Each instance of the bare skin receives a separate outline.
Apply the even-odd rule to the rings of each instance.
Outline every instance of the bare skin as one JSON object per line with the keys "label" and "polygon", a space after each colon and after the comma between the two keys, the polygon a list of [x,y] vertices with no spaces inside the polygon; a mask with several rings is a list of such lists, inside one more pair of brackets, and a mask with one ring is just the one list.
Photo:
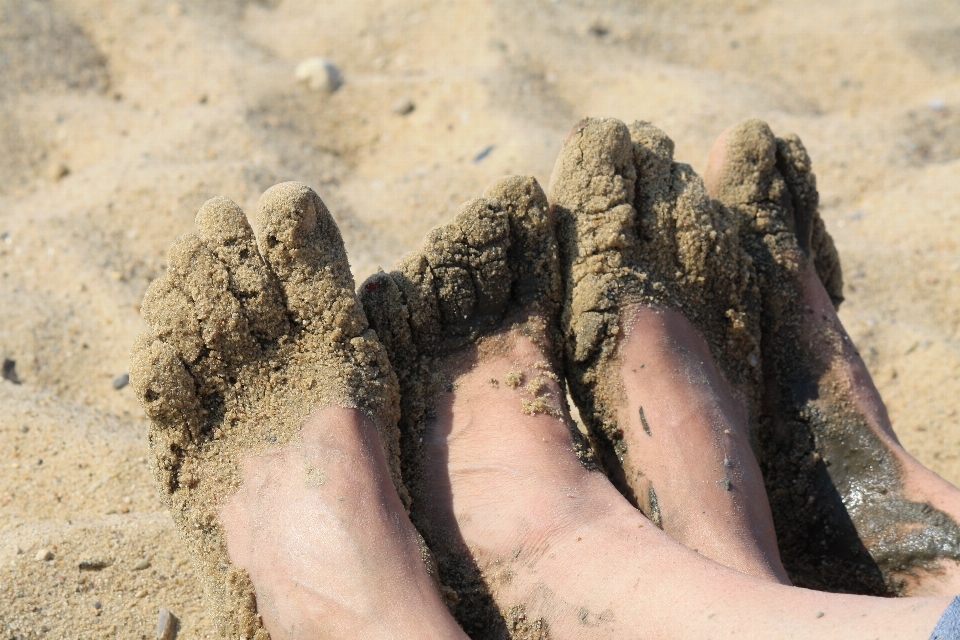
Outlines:
{"label": "bare skin", "polygon": [[[951,600],[944,598],[897,600],[828,594],[780,585],[726,568],[677,543],[630,505],[602,474],[585,470],[573,453],[568,415],[558,406],[551,407],[559,413],[523,414],[526,388],[491,383],[519,370],[527,380],[537,377],[548,358],[530,338],[515,335],[503,337],[506,345],[476,362],[476,353],[460,354],[476,364],[455,377],[455,388],[441,402],[425,443],[430,486],[437,487],[428,509],[451,537],[461,537],[486,575],[497,604],[504,608],[523,602],[528,616],[545,620],[551,638],[680,638],[721,636],[799,638],[926,638]],[[548,379],[543,392],[557,398],[559,387]],[[451,357],[449,369],[456,372],[461,362]]]}
{"label": "bare skin", "polygon": [[373,423],[356,410],[333,407],[318,411],[303,424],[303,444],[244,459],[244,483],[239,492],[229,498],[221,511],[231,562],[247,571],[256,588],[258,611],[273,640],[320,638],[467,638],[445,607],[421,559],[417,536],[394,489]]}
{"label": "bare skin", "polygon": [[627,452],[623,464],[627,481],[631,481],[642,510],[648,514],[657,511],[662,528],[680,543],[721,564],[756,577],[789,584],[779,558],[776,536],[759,468],[749,443],[746,413],[715,364],[705,340],[681,314],[673,310],[641,307],[627,311],[627,330],[615,363],[623,383],[623,404],[617,409]]}
{"label": "bare skin", "polygon": [[[825,287],[809,259],[801,257],[798,286],[806,312],[801,323],[800,336],[805,358],[809,359],[811,369],[822,372],[818,384],[840,390],[840,400],[849,402],[897,462],[905,497],[914,502],[927,504],[951,517],[956,522],[960,522],[960,490],[925,467],[902,447],[893,429],[885,406],[865,364],[842,325]],[[960,564],[951,558],[942,558],[933,569],[915,569],[895,576],[904,583],[903,595],[954,595],[960,591]],[[708,191],[716,197],[721,191],[721,182],[727,169],[727,143],[733,126],[718,138],[711,152],[704,179]],[[824,394],[813,403],[824,410],[837,399],[830,394]],[[832,341],[823,340],[825,335],[838,337]],[[863,540],[869,550],[873,541]]]}

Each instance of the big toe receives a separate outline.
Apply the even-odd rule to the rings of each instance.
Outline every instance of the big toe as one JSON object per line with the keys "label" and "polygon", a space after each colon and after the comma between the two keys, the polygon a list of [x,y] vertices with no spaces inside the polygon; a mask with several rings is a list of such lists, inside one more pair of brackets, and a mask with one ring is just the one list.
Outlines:
{"label": "big toe", "polygon": [[577,124],[566,139],[551,176],[549,189],[551,201],[555,208],[593,215],[602,214],[621,205],[632,205],[636,177],[630,133],[624,122],[609,118],[588,118]]}
{"label": "big toe", "polygon": [[776,176],[776,158],[777,140],[769,126],[763,121],[752,119],[731,127],[723,132],[713,146],[708,162],[704,181],[711,196],[728,205],[755,204],[769,200]]}
{"label": "big toe", "polygon": [[288,182],[273,186],[260,197],[258,225],[258,241],[260,252],[271,271],[278,277],[292,321],[302,328],[338,332],[330,339],[339,340],[359,335],[367,328],[363,312],[352,293],[354,285],[344,245],[338,228],[326,206],[314,191],[302,183]]}

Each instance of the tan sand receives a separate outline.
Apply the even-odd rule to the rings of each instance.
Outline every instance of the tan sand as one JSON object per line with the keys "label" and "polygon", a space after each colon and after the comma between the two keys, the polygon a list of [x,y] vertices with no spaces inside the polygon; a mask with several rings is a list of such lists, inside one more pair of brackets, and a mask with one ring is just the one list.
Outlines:
{"label": "tan sand", "polygon": [[[156,494],[146,460],[146,421],[129,386],[115,391],[110,381],[127,370],[133,338],[146,329],[137,311],[148,282],[164,273],[166,250],[177,236],[192,231],[195,213],[211,196],[228,196],[250,214],[267,186],[296,179],[316,189],[340,225],[357,281],[417,246],[428,229],[451,219],[460,204],[506,173],[532,174],[544,185],[569,128],[585,115],[650,120],[676,142],[675,158],[702,173],[713,139],[730,124],[755,116],[802,137],[817,170],[822,213],[843,260],[846,298],[840,315],[874,374],[904,446],[947,479],[960,483],[960,253],[960,128],[960,7],[936,0],[856,0],[848,3],[692,0],[631,3],[535,0],[527,2],[219,1],[167,2],[87,0],[0,0],[0,357],[15,360],[20,386],[0,379],[0,637],[153,638],[159,607],[167,607],[183,621],[179,638],[207,637],[213,628],[185,550]],[[297,62],[316,54],[335,61],[345,84],[330,96],[293,79]],[[406,98],[415,106],[406,116],[393,113],[392,107]],[[34,560],[44,547],[53,559]]]}

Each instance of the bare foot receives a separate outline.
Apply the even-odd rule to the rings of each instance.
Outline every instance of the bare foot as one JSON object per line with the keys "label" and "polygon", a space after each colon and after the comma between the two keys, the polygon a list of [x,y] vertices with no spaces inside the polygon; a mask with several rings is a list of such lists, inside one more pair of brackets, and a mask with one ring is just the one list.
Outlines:
{"label": "bare foot", "polygon": [[237,206],[223,198],[208,201],[197,215],[198,235],[183,236],[170,248],[168,274],[151,285],[141,309],[152,330],[139,338],[133,354],[132,383],[151,421],[150,447],[160,493],[191,550],[209,602],[224,638],[271,638],[464,637],[445,608],[422,559],[422,545],[400,502],[397,448],[398,391],[396,379],[356,297],[343,245],[334,221],[315,193],[299,183],[285,183],[268,190],[260,200],[258,239]]}
{"label": "bare foot", "polygon": [[628,503],[603,474],[586,468],[578,458],[576,433],[565,410],[553,339],[558,332],[560,305],[555,242],[544,196],[533,179],[507,178],[462,208],[454,222],[431,233],[420,251],[404,259],[395,271],[370,277],[359,289],[364,308],[397,369],[403,395],[401,437],[405,476],[412,498],[411,516],[437,556],[441,579],[455,591],[457,618],[472,637],[578,639],[729,637],[754,638],[927,638],[949,599],[889,600],[818,593],[781,585],[728,569],[677,543]]}
{"label": "bare foot", "polygon": [[566,141],[552,177],[551,194],[558,219],[566,279],[565,336],[571,391],[584,419],[603,447],[605,465],[618,486],[658,525],[680,542],[718,562],[753,575],[786,583],[760,471],[750,447],[748,410],[760,388],[758,326],[751,324],[757,297],[751,268],[740,250],[737,231],[710,200],[700,180],[689,167],[672,161],[673,142],[660,130],[641,122],[628,127],[616,120],[584,120]]}
{"label": "bare foot", "polygon": [[711,153],[706,180],[712,194],[746,219],[744,243],[757,265],[762,293],[762,350],[766,389],[761,418],[760,455],[785,565],[796,583],[821,589],[878,594],[956,594],[960,589],[960,491],[928,470],[902,448],[893,431],[885,407],[856,348],[841,325],[835,309],[842,300],[842,279],[838,255],[819,215],[816,183],[805,148],[795,135],[778,139],[763,122],[749,121],[724,132]]}

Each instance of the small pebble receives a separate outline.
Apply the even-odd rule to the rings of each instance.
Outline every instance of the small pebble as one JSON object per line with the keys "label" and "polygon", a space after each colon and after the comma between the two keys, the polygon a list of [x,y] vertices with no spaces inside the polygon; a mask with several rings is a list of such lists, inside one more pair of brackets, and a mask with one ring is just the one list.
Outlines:
{"label": "small pebble", "polygon": [[81,571],[98,571],[110,566],[111,562],[109,560],[98,558],[81,561],[78,565],[78,569]]}
{"label": "small pebble", "polygon": [[53,559],[54,555],[50,550],[45,548],[41,548],[35,555],[35,560],[43,562],[44,561],[48,561]]}
{"label": "small pebble", "polygon": [[825,616],[824,612],[817,612],[816,616],[817,618],[821,618]]}
{"label": "small pebble", "polygon": [[49,166],[48,172],[49,178],[53,181],[59,181],[70,174],[70,170],[64,163],[54,163]]}
{"label": "small pebble", "polygon": [[311,89],[334,93],[343,83],[341,72],[333,62],[321,57],[310,57],[300,62],[295,69],[295,76],[298,81],[306,82]]}
{"label": "small pebble", "polygon": [[176,625],[177,619],[170,611],[165,608],[160,608],[157,627],[157,640],[174,640],[176,633]]}
{"label": "small pebble", "polygon": [[148,558],[143,558],[136,562],[133,568],[136,571],[145,570],[151,566],[151,562]]}
{"label": "small pebble", "polygon": [[16,361],[5,357],[2,364],[2,378],[15,384],[20,384],[21,382],[16,371]]}
{"label": "small pebble", "polygon": [[121,390],[129,384],[129,373],[123,373],[112,380],[112,385],[115,390]]}
{"label": "small pebble", "polygon": [[391,109],[393,114],[404,116],[415,110],[415,103],[409,98],[404,98],[395,103]]}
{"label": "small pebble", "polygon": [[473,158],[472,162],[475,164],[479,163],[489,156],[494,149],[494,145],[490,145],[482,150]]}

